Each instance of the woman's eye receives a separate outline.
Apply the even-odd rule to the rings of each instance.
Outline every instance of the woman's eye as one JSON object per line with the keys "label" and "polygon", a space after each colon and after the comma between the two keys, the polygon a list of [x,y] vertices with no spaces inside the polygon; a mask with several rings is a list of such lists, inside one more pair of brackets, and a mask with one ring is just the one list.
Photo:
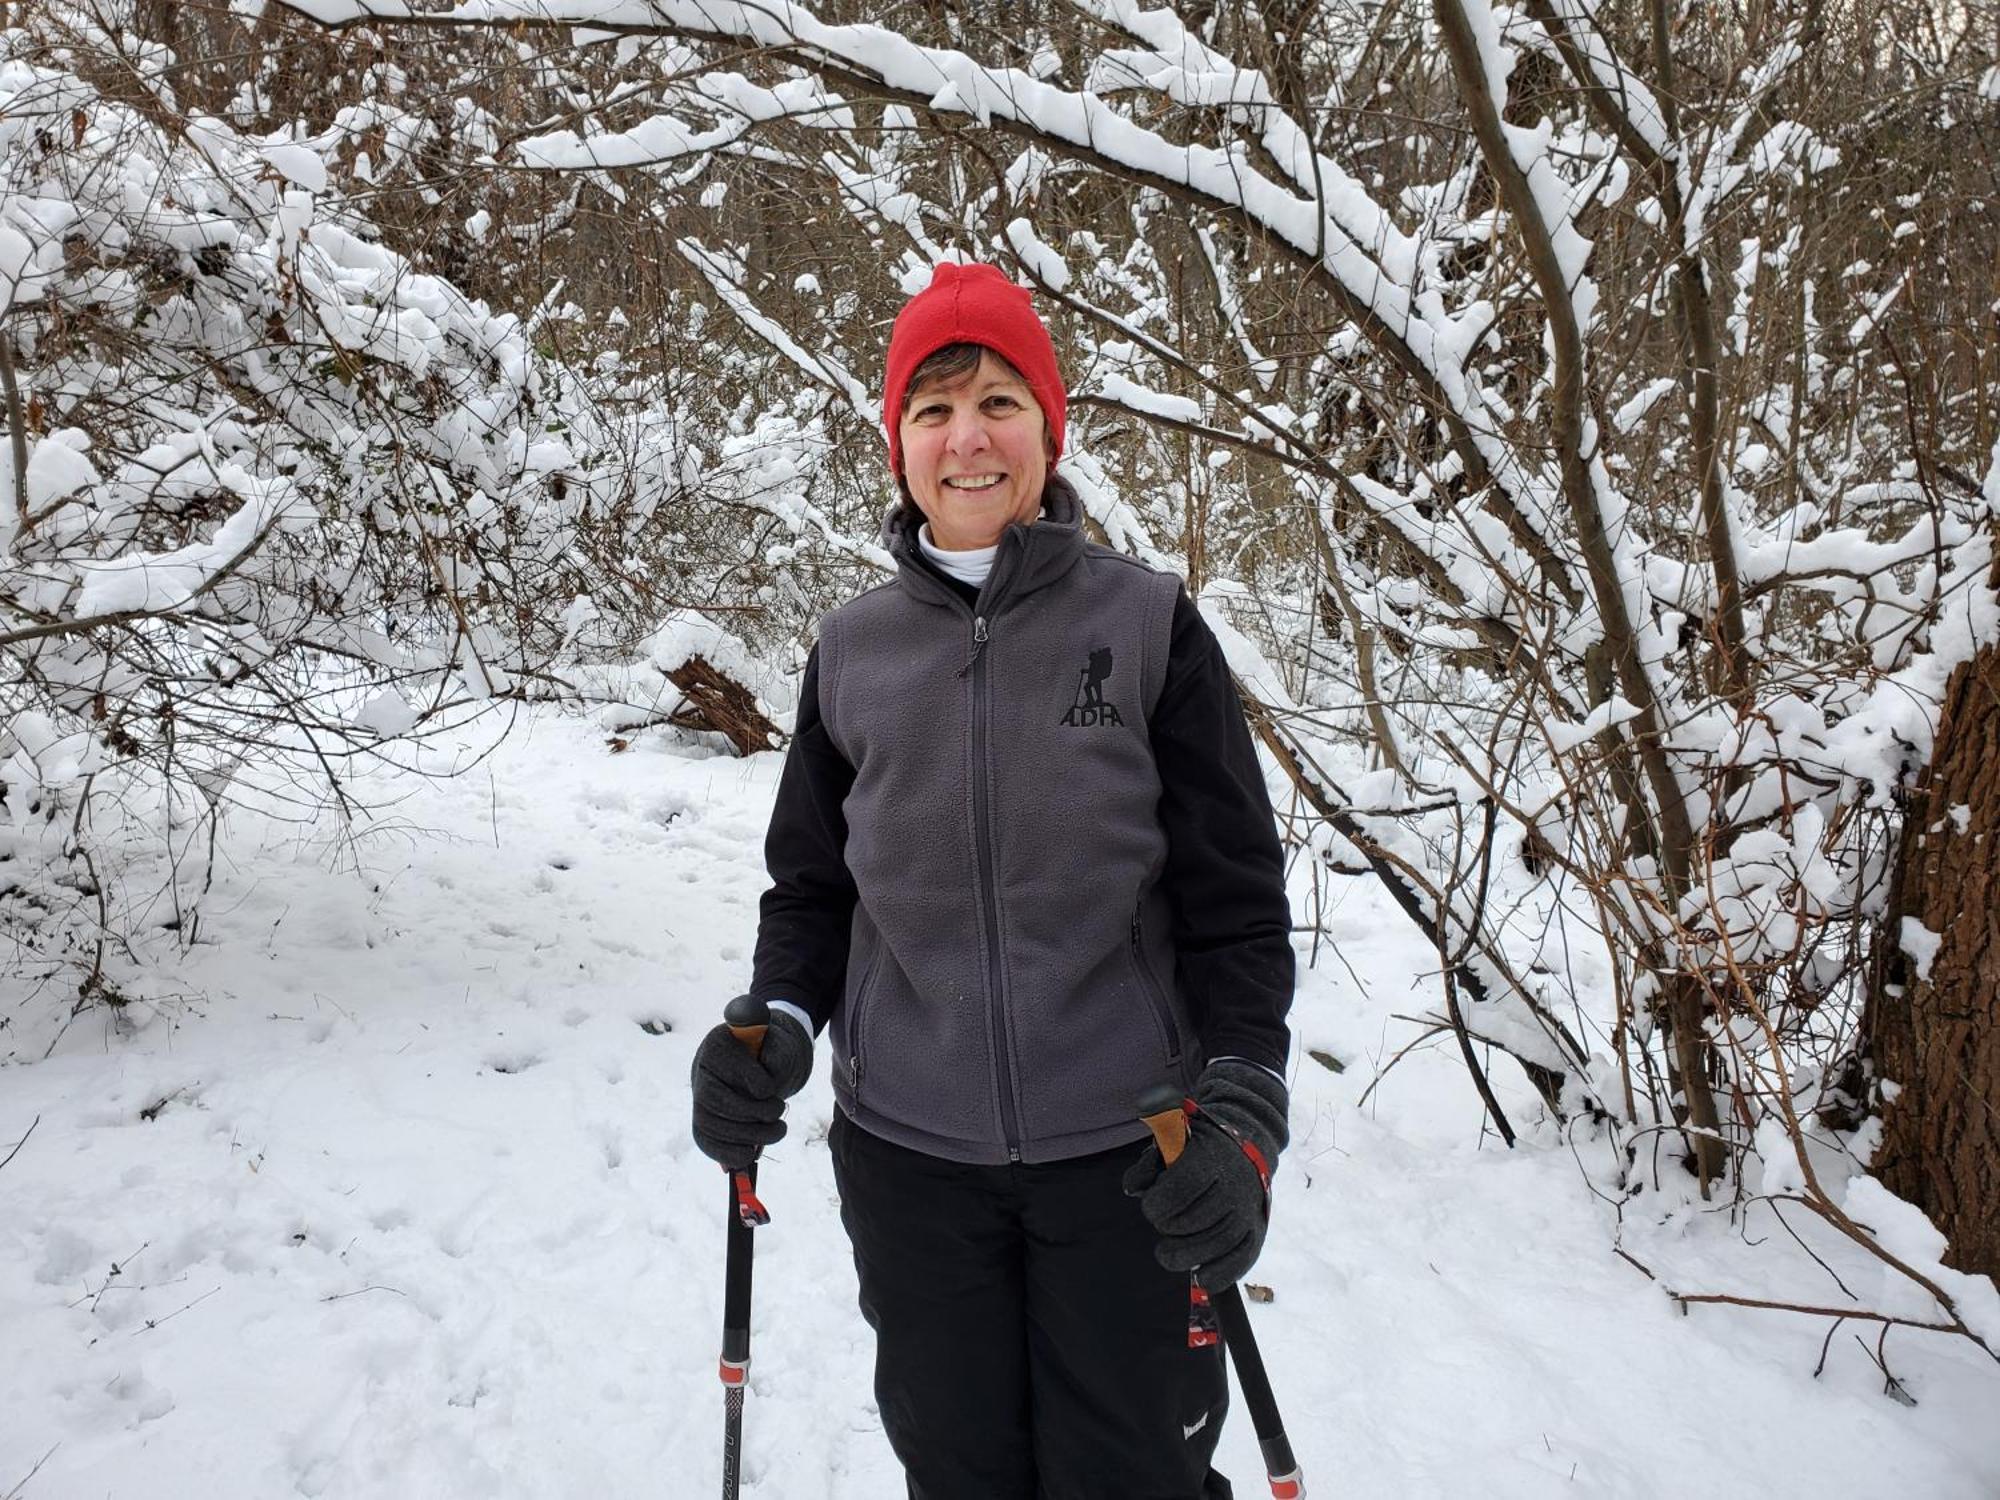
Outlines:
{"label": "woman's eye", "polygon": [[1001,395],[988,398],[986,404],[989,409],[1000,410],[1008,410],[1017,409],[1019,404],[1013,397]]}

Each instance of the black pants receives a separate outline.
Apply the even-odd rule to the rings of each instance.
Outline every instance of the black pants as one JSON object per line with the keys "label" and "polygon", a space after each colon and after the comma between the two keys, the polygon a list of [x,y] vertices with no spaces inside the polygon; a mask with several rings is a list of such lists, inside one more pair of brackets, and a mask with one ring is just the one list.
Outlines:
{"label": "black pants", "polygon": [[1161,1269],[1151,1254],[1156,1236],[1119,1182],[1139,1146],[1044,1165],[966,1166],[883,1142],[836,1112],[830,1151],[859,1277],[861,1311],[877,1335],[876,1391],[884,1428],[906,1472],[911,1500],[1229,1500],[1230,1488],[1209,1466],[1228,1403],[1221,1348],[1188,1348],[1188,1279]]}

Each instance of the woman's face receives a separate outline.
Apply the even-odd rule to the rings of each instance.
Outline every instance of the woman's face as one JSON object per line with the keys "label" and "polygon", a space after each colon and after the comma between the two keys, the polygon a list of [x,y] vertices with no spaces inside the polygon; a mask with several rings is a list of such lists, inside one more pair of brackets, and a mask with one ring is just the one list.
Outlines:
{"label": "woman's face", "polygon": [[927,382],[907,396],[898,431],[906,485],[930,525],[932,542],[943,550],[962,551],[993,545],[1012,522],[1029,523],[1038,515],[1048,471],[1048,442],[1044,414],[1024,381],[1001,358],[984,352],[977,367],[957,379]]}

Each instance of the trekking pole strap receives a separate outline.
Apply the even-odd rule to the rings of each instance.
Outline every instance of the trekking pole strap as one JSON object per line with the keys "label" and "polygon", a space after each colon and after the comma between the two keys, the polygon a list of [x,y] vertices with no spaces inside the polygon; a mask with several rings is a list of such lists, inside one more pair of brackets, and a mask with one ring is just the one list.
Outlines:
{"label": "trekking pole strap", "polygon": [[1181,1096],[1170,1103],[1165,1096],[1171,1091],[1162,1089],[1142,1100],[1142,1120],[1152,1132],[1166,1165],[1172,1166],[1185,1149],[1189,1121],[1199,1117],[1217,1128],[1235,1144],[1257,1172],[1263,1193],[1265,1214],[1268,1220],[1272,1194],[1272,1173],[1269,1163],[1260,1148],[1221,1118],[1204,1108],[1191,1097]]}

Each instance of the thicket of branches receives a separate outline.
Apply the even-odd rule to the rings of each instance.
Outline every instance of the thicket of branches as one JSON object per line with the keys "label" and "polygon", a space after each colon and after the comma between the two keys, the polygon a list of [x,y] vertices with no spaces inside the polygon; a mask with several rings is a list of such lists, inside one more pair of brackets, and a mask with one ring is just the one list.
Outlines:
{"label": "thicket of branches", "polygon": [[[299,0],[249,21],[218,6],[50,7],[9,45],[96,94],[84,109],[0,123],[14,181],[36,161],[133,160],[132,131],[156,153],[238,151],[258,209],[199,209],[268,227],[222,255],[153,200],[85,256],[48,228],[7,319],[15,357],[52,396],[13,424],[38,455],[68,427],[124,482],[162,429],[135,391],[156,380],[208,486],[146,478],[148,531],[72,503],[79,542],[23,527],[8,566],[8,634],[44,629],[22,675],[52,729],[110,763],[164,765],[157,699],[220,640],[265,642],[191,696],[216,724],[276,696],[290,706],[392,682],[421,722],[466,697],[474,660],[556,678],[584,617],[628,648],[674,610],[701,611],[779,662],[883,561],[873,537],[887,495],[873,395],[888,316],[939,257],[992,258],[1039,288],[1074,387],[1071,473],[1106,541],[1184,572],[1232,647],[1253,725],[1294,788],[1289,835],[1324,880],[1377,877],[1436,944],[1447,997],[1431,1023],[1457,1039],[1499,1131],[1514,1130],[1481,1059],[1511,1053],[1551,1116],[1609,1133],[1636,1192],[1683,1162],[1702,1192],[1793,1194],[1867,1244],[1817,1172],[1874,1102],[1857,1035],[1871,961],[1900,932],[1886,901],[1902,797],[1929,757],[1945,677],[1996,631],[1992,540],[2000,503],[2000,331],[1995,304],[2000,13],[1910,0],[1712,6],[1405,0],[1145,8],[1128,0],[1043,0],[992,8],[485,0],[415,13],[388,0]],[[201,546],[200,579],[235,557],[216,537],[250,555],[197,597],[138,599],[125,620],[87,619],[77,564]],[[243,332],[228,350],[132,310],[220,279]],[[109,340],[133,354],[98,384],[56,373]],[[398,354],[411,311],[441,330],[423,369]],[[260,481],[273,522],[219,477],[233,461]],[[139,289],[124,304],[66,289],[122,274]],[[1563,956],[1580,931],[1604,935],[1601,971]],[[338,318],[316,286],[358,276]],[[99,723],[86,685],[119,673]],[[488,427],[450,435],[471,401]]]}
{"label": "thicket of branches", "polygon": [[[731,635],[690,625],[675,590],[702,569],[719,576],[739,562],[711,519],[739,503],[783,504],[786,478],[690,433],[702,415],[609,348],[569,359],[540,299],[511,310],[430,269],[415,213],[385,234],[365,167],[261,113],[326,104],[339,137],[367,116],[368,80],[396,73],[360,50],[312,99],[258,99],[287,59],[255,62],[257,31],[226,12],[53,5],[17,15],[0,48],[0,378],[8,433],[0,489],[0,908],[8,978],[0,1057],[40,1055],[69,1015],[146,1002],[147,956],[197,938],[219,814],[241,801],[305,822],[354,812],[353,773],[370,756],[420,757],[424,743],[496,706],[538,696],[628,702],[621,722],[672,718],[685,704],[666,676],[694,653],[734,665]],[[441,48],[436,88],[456,64]]]}

